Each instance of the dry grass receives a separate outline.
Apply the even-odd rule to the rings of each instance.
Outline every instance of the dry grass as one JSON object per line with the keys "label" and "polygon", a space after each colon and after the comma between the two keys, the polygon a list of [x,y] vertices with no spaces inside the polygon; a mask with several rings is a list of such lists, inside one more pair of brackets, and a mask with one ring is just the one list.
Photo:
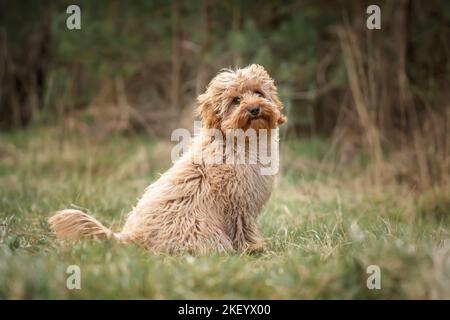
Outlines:
{"label": "dry grass", "polygon": [[[59,245],[48,229],[46,221],[51,212],[72,205],[88,208],[100,220],[117,228],[146,185],[169,166],[171,144],[160,141],[152,141],[143,136],[113,136],[101,141],[93,141],[91,137],[52,129],[32,129],[0,135],[0,298],[18,299],[25,298],[244,298],[294,299],[337,298],[450,298],[449,222],[450,192],[442,186],[419,194],[409,185],[394,178],[377,185],[370,178],[371,162],[359,153],[351,166],[337,168],[328,151],[329,145],[320,139],[284,142],[282,152],[283,169],[274,193],[259,221],[263,234],[267,239],[268,251],[260,255],[233,255],[198,257],[187,255],[152,255],[136,247],[123,246],[113,243],[77,243],[72,246]],[[368,290],[366,286],[366,267],[372,264],[380,265],[382,275],[381,290]],[[82,290],[67,290],[65,269],[72,264],[80,265]]]}

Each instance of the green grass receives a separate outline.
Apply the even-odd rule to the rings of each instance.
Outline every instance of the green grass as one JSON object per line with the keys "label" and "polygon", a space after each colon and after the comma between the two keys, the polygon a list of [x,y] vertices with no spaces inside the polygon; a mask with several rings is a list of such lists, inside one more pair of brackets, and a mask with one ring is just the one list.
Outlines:
{"label": "green grass", "polygon": [[[414,191],[394,183],[375,185],[368,179],[368,167],[335,168],[326,142],[319,139],[284,142],[282,148],[282,171],[277,180],[274,192],[259,221],[261,230],[267,242],[267,251],[258,255],[233,254],[220,256],[153,255],[135,246],[126,246],[111,242],[59,244],[45,222],[53,211],[72,206],[86,208],[104,223],[117,230],[145,187],[170,165],[170,142],[150,140],[143,136],[114,136],[102,141],[95,141],[90,136],[70,133],[54,129],[30,129],[25,131],[0,134],[0,299],[94,298],[204,299],[209,298],[311,299],[450,298],[450,264],[448,220],[421,214]],[[81,270],[81,290],[68,290],[66,286],[68,265],[78,265]],[[368,290],[366,268],[373,264],[381,267],[381,290]],[[448,209],[439,206],[441,213]]]}

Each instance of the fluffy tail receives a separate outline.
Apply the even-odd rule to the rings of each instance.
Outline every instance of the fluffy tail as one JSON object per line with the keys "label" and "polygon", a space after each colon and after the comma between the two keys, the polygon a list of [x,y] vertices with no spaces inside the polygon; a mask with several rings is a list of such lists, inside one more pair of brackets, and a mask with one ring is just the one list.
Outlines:
{"label": "fluffy tail", "polygon": [[79,210],[71,209],[66,209],[56,213],[56,214],[49,219],[50,226],[55,232],[57,236],[60,240],[96,239],[119,239],[119,236],[106,227],[101,224],[98,220]]}

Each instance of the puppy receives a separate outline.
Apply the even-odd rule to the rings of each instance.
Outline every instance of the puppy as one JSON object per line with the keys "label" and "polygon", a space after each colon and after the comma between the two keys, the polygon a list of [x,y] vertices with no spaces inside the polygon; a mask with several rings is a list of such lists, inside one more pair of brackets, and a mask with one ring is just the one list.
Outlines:
{"label": "puppy", "polygon": [[[262,208],[270,197],[274,175],[260,173],[263,166],[260,162],[239,164],[221,163],[212,160],[225,159],[224,145],[231,146],[231,155],[237,152],[235,136],[227,136],[226,132],[237,129],[245,134],[253,130],[258,138],[262,133],[270,135],[269,142],[277,132],[277,126],[285,122],[286,118],[282,113],[282,106],[273,80],[262,66],[252,65],[234,71],[227,69],[223,70],[212,79],[205,92],[198,97],[198,111],[203,123],[201,133],[194,138],[189,150],[166,172],[155,182],[147,187],[142,197],[130,213],[121,232],[115,233],[104,226],[94,218],[78,210],[67,209],[58,212],[48,220],[59,239],[72,240],[86,238],[105,239],[112,238],[124,243],[137,243],[154,252],[173,252],[186,251],[199,254],[238,251],[259,251],[264,249],[263,241],[257,229],[257,218]],[[246,134],[244,152],[248,157],[251,142]],[[222,135],[223,139],[210,134],[211,130]]]}

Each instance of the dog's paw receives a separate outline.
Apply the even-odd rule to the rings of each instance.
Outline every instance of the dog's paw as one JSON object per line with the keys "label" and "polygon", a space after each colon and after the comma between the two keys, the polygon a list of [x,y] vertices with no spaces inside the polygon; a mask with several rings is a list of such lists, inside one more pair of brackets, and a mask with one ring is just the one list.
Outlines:
{"label": "dog's paw", "polygon": [[261,253],[265,251],[265,246],[263,241],[251,244],[248,245],[245,251],[249,253]]}

